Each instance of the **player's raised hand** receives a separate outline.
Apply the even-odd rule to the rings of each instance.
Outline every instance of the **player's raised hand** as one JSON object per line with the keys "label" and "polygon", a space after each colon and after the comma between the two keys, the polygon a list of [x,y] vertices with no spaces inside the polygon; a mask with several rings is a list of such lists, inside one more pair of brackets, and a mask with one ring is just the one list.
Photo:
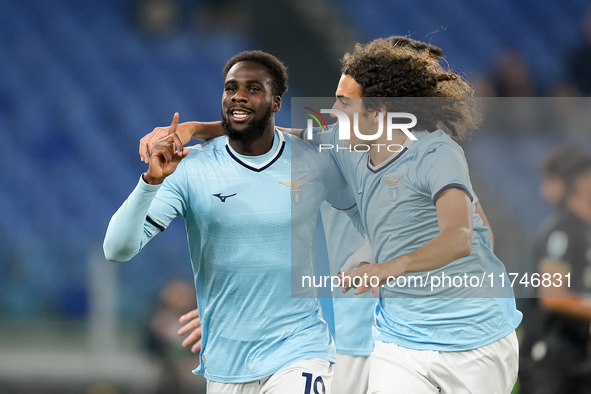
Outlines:
{"label": "player's raised hand", "polygon": [[[150,162],[151,151],[154,145],[160,140],[176,133],[179,137],[181,141],[181,146],[189,142],[195,129],[194,121],[182,124],[177,124],[176,128],[172,130],[171,126],[157,127],[153,129],[153,131],[141,138],[139,148],[140,159],[146,163]],[[179,148],[177,145],[177,151]]]}
{"label": "player's raised hand", "polygon": [[179,114],[175,112],[170,128],[171,134],[166,137],[159,140],[155,143],[151,149],[151,158],[149,167],[147,172],[143,175],[144,181],[150,184],[159,184],[163,182],[165,178],[175,171],[179,163],[189,152],[188,148],[184,148],[183,144],[176,132],[178,126]]}
{"label": "player's raised hand", "polygon": [[177,332],[180,336],[184,335],[189,332],[192,332],[183,340],[182,345],[183,347],[187,347],[191,346],[191,352],[196,353],[201,350],[201,339],[202,333],[198,309],[195,309],[180,317],[179,322],[182,323],[187,323]]}

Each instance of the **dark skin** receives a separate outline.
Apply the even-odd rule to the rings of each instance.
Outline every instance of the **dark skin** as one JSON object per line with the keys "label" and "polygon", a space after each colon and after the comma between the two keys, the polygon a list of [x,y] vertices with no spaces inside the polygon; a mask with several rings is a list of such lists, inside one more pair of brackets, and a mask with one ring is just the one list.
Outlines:
{"label": "dark skin", "polygon": [[189,153],[188,149],[184,147],[176,131],[178,126],[179,114],[175,112],[170,128],[172,134],[162,139],[155,143],[151,150],[151,158],[148,171],[142,175],[145,182],[151,185],[157,185],[162,183],[166,177],[173,173],[182,159]]}
{"label": "dark skin", "polygon": [[[239,132],[248,126],[250,122],[261,119],[270,108],[272,113],[271,119],[260,137],[248,145],[240,141],[229,139],[229,145],[240,154],[250,156],[258,156],[267,153],[272,147],[274,136],[274,115],[281,107],[281,97],[272,95],[272,78],[266,67],[258,63],[250,61],[243,61],[235,64],[229,71],[224,82],[224,92],[222,96],[222,115],[229,123],[230,127]],[[179,116],[176,112],[169,129],[170,135],[156,142],[151,149],[150,154],[151,158],[148,170],[143,176],[144,182],[154,185],[161,184],[165,178],[174,172],[180,162],[189,152],[181,140],[177,132]]]}
{"label": "dark skin", "polygon": [[[240,154],[251,156],[258,156],[267,153],[272,147],[274,136],[274,115],[281,107],[281,97],[272,95],[272,78],[265,66],[251,61],[244,61],[236,64],[230,69],[224,82],[224,93],[222,97],[222,116],[229,122],[231,127],[238,131],[244,130],[252,120],[259,119],[267,112],[270,106],[273,115],[262,136],[250,145],[246,145],[239,141],[229,140],[230,146]],[[240,113],[246,113],[246,116],[239,116]]]}

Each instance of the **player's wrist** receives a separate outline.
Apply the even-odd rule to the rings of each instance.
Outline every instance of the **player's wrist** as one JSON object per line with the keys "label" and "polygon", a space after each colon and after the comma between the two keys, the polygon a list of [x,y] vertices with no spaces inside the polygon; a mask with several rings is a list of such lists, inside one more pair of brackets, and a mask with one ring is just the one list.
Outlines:
{"label": "player's wrist", "polygon": [[200,123],[195,121],[190,121],[188,122],[184,122],[179,124],[176,132],[179,137],[184,145],[190,142],[190,140],[194,138],[196,139],[200,139]]}
{"label": "player's wrist", "polygon": [[412,264],[412,258],[408,255],[404,255],[386,263],[383,263],[383,269],[381,270],[382,274],[381,276],[389,277],[390,276],[399,276],[405,273],[409,272],[410,268]]}
{"label": "player's wrist", "polygon": [[155,177],[149,174],[149,172],[145,172],[147,173],[142,174],[142,178],[144,181],[146,183],[150,185],[158,185],[163,183],[164,179],[165,178]]}

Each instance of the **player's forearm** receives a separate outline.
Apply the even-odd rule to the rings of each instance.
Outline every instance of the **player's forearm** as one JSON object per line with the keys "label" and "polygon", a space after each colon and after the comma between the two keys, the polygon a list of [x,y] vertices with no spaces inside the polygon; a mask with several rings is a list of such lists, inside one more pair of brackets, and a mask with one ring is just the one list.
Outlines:
{"label": "player's forearm", "polygon": [[276,126],[277,129],[285,133],[287,133],[295,137],[300,138],[301,138],[301,136],[303,129],[286,128],[287,127]]}
{"label": "player's forearm", "polygon": [[188,122],[185,122],[178,125],[177,133],[184,145],[192,139],[197,139],[202,141],[206,141],[223,135],[222,127],[220,121],[210,122],[201,122],[192,121]]}
{"label": "player's forearm", "polygon": [[[405,272],[418,272],[429,271],[441,268],[458,259],[468,256],[471,252],[471,234],[468,228],[453,228],[441,232],[440,234],[420,248],[408,254],[384,264],[387,265],[402,265]],[[395,269],[398,271],[399,267]]]}
{"label": "player's forearm", "polygon": [[[577,318],[591,320],[591,301],[580,298],[580,295],[573,291],[566,282],[561,280],[558,286],[539,286],[540,303],[542,307],[550,311]],[[561,260],[550,258],[544,258],[539,263],[539,272],[541,276],[546,276],[550,275],[551,278],[564,278],[571,273],[571,267],[569,263]]]}
{"label": "player's forearm", "polygon": [[105,256],[108,260],[116,262],[122,262],[127,261],[133,257],[138,253],[154,234],[149,232],[145,227],[146,217],[152,201],[159,187],[157,186],[148,185],[141,180],[127,199],[112,217],[109,223],[103,244],[103,248]]}

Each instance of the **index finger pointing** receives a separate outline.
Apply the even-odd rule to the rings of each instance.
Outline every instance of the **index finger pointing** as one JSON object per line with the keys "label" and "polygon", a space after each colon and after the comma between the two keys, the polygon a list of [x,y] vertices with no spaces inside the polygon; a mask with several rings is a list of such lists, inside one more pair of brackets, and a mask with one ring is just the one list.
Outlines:
{"label": "index finger pointing", "polygon": [[175,134],[178,126],[179,118],[179,114],[180,113],[176,112],[173,117],[172,123],[171,123],[169,131],[169,135],[171,134]]}

